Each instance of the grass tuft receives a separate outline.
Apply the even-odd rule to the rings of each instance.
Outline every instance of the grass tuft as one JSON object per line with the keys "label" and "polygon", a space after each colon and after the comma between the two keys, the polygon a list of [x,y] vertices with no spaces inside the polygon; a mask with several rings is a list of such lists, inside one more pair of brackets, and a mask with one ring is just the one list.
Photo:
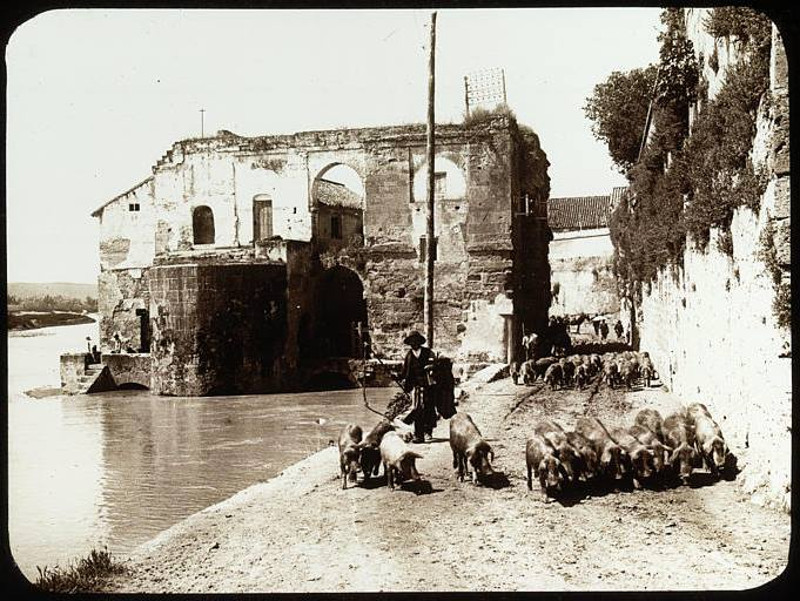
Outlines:
{"label": "grass tuft", "polygon": [[36,566],[39,574],[34,584],[41,589],[49,592],[66,593],[102,592],[112,575],[126,573],[126,567],[114,560],[107,549],[100,551],[93,549],[86,558],[82,558],[66,568],[62,568],[57,565],[53,568]]}

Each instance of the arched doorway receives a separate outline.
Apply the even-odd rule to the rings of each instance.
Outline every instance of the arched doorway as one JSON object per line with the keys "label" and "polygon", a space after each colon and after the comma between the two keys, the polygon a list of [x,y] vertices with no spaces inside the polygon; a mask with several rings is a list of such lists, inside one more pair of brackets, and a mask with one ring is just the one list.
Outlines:
{"label": "arched doorway", "polygon": [[350,269],[338,265],[329,269],[322,274],[318,283],[316,293],[316,328],[317,351],[320,357],[343,357],[360,358],[362,354],[362,344],[367,338],[367,311],[363,287],[359,276]]}

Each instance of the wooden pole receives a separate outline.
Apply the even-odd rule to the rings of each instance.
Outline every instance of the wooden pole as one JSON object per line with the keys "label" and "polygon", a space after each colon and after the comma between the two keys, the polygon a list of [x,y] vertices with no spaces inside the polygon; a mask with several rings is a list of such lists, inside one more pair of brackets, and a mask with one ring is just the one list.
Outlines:
{"label": "wooden pole", "polygon": [[427,140],[427,161],[428,167],[427,200],[428,207],[426,226],[427,224],[424,302],[424,321],[428,346],[432,349],[434,342],[434,324],[433,319],[434,285],[434,202],[435,180],[435,151],[434,142],[435,124],[434,105],[435,83],[435,49],[436,19],[437,13],[433,11],[431,15],[428,89]]}

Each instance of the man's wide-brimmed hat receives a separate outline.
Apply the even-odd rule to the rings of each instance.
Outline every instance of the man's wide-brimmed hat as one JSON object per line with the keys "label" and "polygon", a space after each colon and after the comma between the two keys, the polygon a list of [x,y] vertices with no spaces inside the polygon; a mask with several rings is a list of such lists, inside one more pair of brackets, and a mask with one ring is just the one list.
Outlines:
{"label": "man's wide-brimmed hat", "polygon": [[407,335],[403,341],[405,345],[410,345],[414,342],[418,342],[420,345],[426,343],[426,338],[418,331],[414,330]]}

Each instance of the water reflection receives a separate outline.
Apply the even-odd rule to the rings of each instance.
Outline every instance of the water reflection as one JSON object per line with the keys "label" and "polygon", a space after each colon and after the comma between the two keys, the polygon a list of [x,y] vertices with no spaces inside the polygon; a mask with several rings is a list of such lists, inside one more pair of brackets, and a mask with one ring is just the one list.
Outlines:
{"label": "water reflection", "polygon": [[[59,331],[39,336],[9,336],[9,537],[14,558],[29,578],[36,577],[36,566],[62,564],[107,545],[111,552],[122,555],[182,519],[253,484],[265,480],[333,440],[345,423],[352,420],[368,429],[379,417],[365,409],[360,391],[197,398],[156,397],[143,390],[35,400],[22,394],[22,390],[58,383],[58,355],[63,349],[77,349],[94,324],[53,328]],[[370,405],[382,410],[393,393],[393,389],[369,389]],[[338,467],[331,465],[332,476]]]}

